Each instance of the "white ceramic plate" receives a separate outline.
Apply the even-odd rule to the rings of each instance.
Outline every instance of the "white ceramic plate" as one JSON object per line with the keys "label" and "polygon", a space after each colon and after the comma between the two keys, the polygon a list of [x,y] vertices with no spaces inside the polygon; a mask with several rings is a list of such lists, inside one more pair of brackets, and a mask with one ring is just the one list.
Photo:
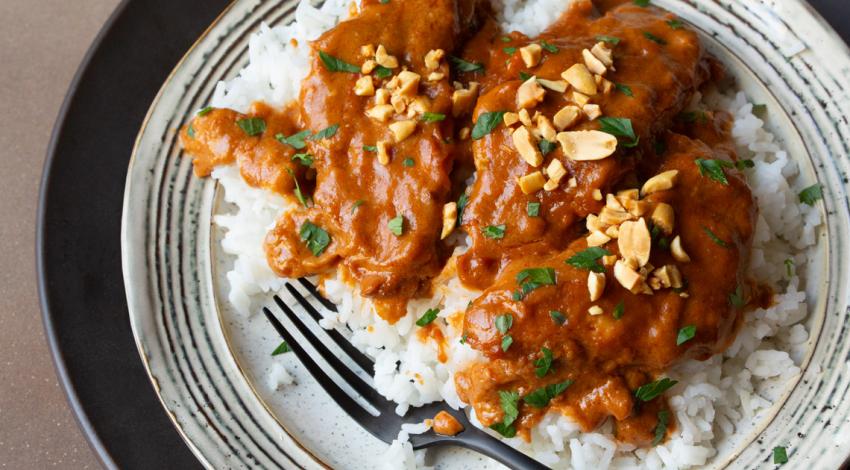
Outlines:
{"label": "white ceramic plate", "polygon": [[[329,399],[291,354],[274,358],[268,354],[281,341],[260,315],[244,318],[227,306],[224,274],[232,261],[220,251],[217,230],[211,223],[211,216],[228,210],[214,181],[193,177],[190,160],[182,155],[176,130],[208,102],[217,81],[232,77],[246,62],[248,37],[264,22],[273,25],[292,21],[295,1],[238,0],[228,9],[187,54],[163,86],[139,134],[127,179],[122,230],[123,264],[132,324],[139,351],[165,408],[192,451],[208,467],[294,468],[299,467],[369,468],[386,446],[363,430]],[[850,53],[832,29],[802,0],[654,0],[698,28],[711,51],[725,63],[752,101],[768,104],[772,111],[768,125],[800,165],[805,178],[823,184],[826,222],[819,236],[818,252],[806,270],[811,311],[807,323],[811,338],[801,377],[789,385],[783,399],[753,422],[753,431],[723,445],[710,467],[755,468],[768,464],[773,446],[785,446],[790,454],[788,468],[837,468],[850,452],[850,372],[848,331],[850,208],[846,185],[850,167],[850,102],[844,85],[850,81]],[[472,452],[450,449],[431,456],[441,467],[479,468],[496,464]],[[284,361],[298,384],[272,392],[264,380],[273,361]]]}

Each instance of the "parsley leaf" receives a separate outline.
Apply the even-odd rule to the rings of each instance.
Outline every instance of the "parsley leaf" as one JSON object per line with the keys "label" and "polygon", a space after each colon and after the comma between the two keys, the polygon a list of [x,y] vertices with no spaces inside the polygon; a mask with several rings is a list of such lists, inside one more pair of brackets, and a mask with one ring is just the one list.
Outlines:
{"label": "parsley leaf", "polygon": [[410,157],[406,158],[405,158],[402,163],[404,167],[413,167],[415,164],[415,162],[413,158],[408,158]]}
{"label": "parsley leaf", "polygon": [[643,32],[644,37],[656,43],[661,45],[665,45],[667,44],[666,40],[655,35],[649,32]]}
{"label": "parsley leaf", "polygon": [[508,55],[512,55],[516,52],[517,48],[515,47],[505,47],[504,49],[503,47],[503,52]]}
{"label": "parsley leaf", "polygon": [[440,309],[430,308],[416,321],[416,325],[420,327],[424,327],[431,323],[436,319]]}
{"label": "parsley leaf", "polygon": [[524,82],[531,78],[532,76],[531,74],[521,71],[519,73],[520,79]]}
{"label": "parsley leaf", "polygon": [[683,27],[683,22],[677,19],[673,19],[666,22],[671,28],[675,30],[680,29]]}
{"label": "parsley leaf", "polygon": [[541,350],[542,357],[534,361],[536,376],[540,378],[544,377],[549,371],[551,367],[553,359],[552,351],[545,347],[542,347]]}
{"label": "parsley leaf", "polygon": [[331,239],[327,232],[307,219],[302,225],[299,233],[301,240],[305,242],[308,248],[314,256],[320,256],[330,243]]}
{"label": "parsley leaf", "polygon": [[669,421],[669,410],[660,410],[657,415],[658,417],[658,422],[654,430],[654,437],[651,443],[652,446],[655,446],[662,442],[662,441],[666,435],[666,433]]}
{"label": "parsley leaf", "polygon": [[730,244],[721,239],[711,230],[707,227],[703,226],[703,230],[715,244],[724,248],[728,248]]}
{"label": "parsley leaf", "polygon": [[270,355],[274,356],[286,353],[291,351],[290,347],[289,346],[286,341],[283,341]]}
{"label": "parsley leaf", "polygon": [[392,70],[386,67],[379,65],[377,66],[376,66],[373,72],[376,78],[380,79],[384,79],[389,77],[392,76]]}
{"label": "parsley leaf", "polygon": [[633,3],[638,6],[642,7],[646,7],[649,6],[650,2],[650,0],[633,0]]}
{"label": "parsley leaf", "polygon": [[632,89],[628,85],[617,83],[616,82],[615,86],[617,89],[625,95],[629,97],[634,97]]}
{"label": "parsley leaf", "polygon": [[390,220],[387,225],[389,229],[394,235],[399,236],[403,234],[405,218],[401,215],[398,216]]}
{"label": "parsley leaf", "polygon": [[505,334],[512,327],[513,323],[513,317],[509,312],[504,314],[498,315],[495,318],[494,323],[497,329],[500,333]]}
{"label": "parsley leaf", "polygon": [[556,285],[556,277],[554,269],[550,268],[530,268],[522,271],[517,274],[516,279],[519,284],[521,289],[513,293],[513,301],[520,301],[532,291],[544,285]]}
{"label": "parsley leaf", "polygon": [[785,259],[784,263],[786,267],[786,274],[788,278],[789,278],[793,277],[794,271],[794,261],[791,259]]}
{"label": "parsley leaf", "polygon": [[516,430],[513,424],[519,415],[518,408],[519,396],[518,392],[512,391],[499,391],[500,403],[504,413],[502,421],[489,427],[505,437],[514,437],[516,434]]}
{"label": "parsley leaf", "polygon": [[505,425],[501,422],[494,424],[490,426],[491,429],[497,432],[504,437],[511,438],[516,437],[516,428],[512,425]]}
{"label": "parsley leaf", "polygon": [[541,139],[538,144],[538,147],[541,152],[543,156],[545,156],[557,148],[558,144],[551,141],[545,139]]}
{"label": "parsley leaf", "polygon": [[322,51],[319,51],[320,58],[327,70],[334,72],[339,72],[360,73],[360,67],[353,65]]}
{"label": "parsley leaf", "polygon": [[499,39],[503,42],[506,43],[511,41],[511,38],[507,36],[503,36]]}
{"label": "parsley leaf", "polygon": [[624,301],[621,300],[615,307],[613,311],[613,317],[617,320],[621,319],[624,313]]}
{"label": "parsley leaf", "polygon": [[621,39],[617,37],[603,35],[599,35],[594,38],[598,41],[599,41],[611,44],[616,45],[620,43]]}
{"label": "parsley leaf", "polygon": [[209,113],[213,110],[213,107],[209,106],[206,106],[198,111],[196,114],[196,115],[200,117],[205,115]]}
{"label": "parsley leaf", "polygon": [[543,49],[549,52],[554,54],[559,52],[559,48],[556,46],[549,43],[544,40],[541,40],[540,44]]}
{"label": "parsley leaf", "polygon": [[482,228],[482,233],[485,237],[493,239],[501,239],[504,237],[506,226],[504,223],[499,225],[492,225]]}
{"label": "parsley leaf", "polygon": [[634,147],[638,144],[639,140],[634,131],[631,120],[626,118],[601,117],[603,118],[599,118],[600,126],[600,130],[620,138],[628,139],[629,141],[623,144],[623,146],[629,148]]}
{"label": "parsley leaf", "polygon": [[528,202],[527,205],[527,214],[532,217],[538,217],[539,215],[540,208],[541,204],[540,202]]}
{"label": "parsley leaf", "polygon": [[457,203],[457,225],[460,226],[462,225],[462,218],[464,210],[469,200],[468,196],[465,192],[459,196]]}
{"label": "parsley leaf", "polygon": [[788,462],[787,452],[784,446],[778,446],[773,449],[773,463],[779,465],[784,464]]}
{"label": "parsley leaf", "polygon": [[730,304],[737,308],[741,308],[746,305],[746,301],[743,290],[743,286],[739,284],[736,288],[735,292],[729,295],[729,300]]}
{"label": "parsley leaf", "polygon": [[485,66],[481,65],[483,64],[470,62],[455,56],[450,56],[450,61],[455,67],[458,72],[474,72],[483,71]]}
{"label": "parsley leaf", "polygon": [[574,380],[567,380],[563,382],[551,384],[533,391],[523,397],[523,401],[529,405],[538,408],[543,408],[547,406],[551,400],[563,393],[567,388],[573,384]]}
{"label": "parsley leaf", "polygon": [[339,128],[339,124],[334,124],[320,131],[314,135],[308,138],[310,140],[315,141],[332,137],[336,134]]}
{"label": "parsley leaf", "polygon": [[502,350],[506,352],[512,344],[513,343],[513,339],[511,335],[505,335],[502,340],[501,345]]}
{"label": "parsley leaf", "polygon": [[297,199],[305,208],[309,206],[309,198],[305,198],[300,188],[298,180],[291,169],[286,168],[287,173],[292,177],[295,187],[293,192]]}
{"label": "parsley leaf", "polygon": [[506,111],[496,111],[494,112],[487,112],[479,115],[471,133],[472,140],[476,140],[480,139],[491,132],[503,121],[503,117]]}
{"label": "parsley leaf", "polygon": [[265,121],[261,118],[246,118],[237,120],[237,124],[244,132],[250,136],[256,136],[263,133],[266,129],[266,125]]}
{"label": "parsley leaf", "polygon": [[290,146],[298,150],[304,149],[307,146],[304,140],[310,136],[310,130],[305,130],[292,135],[287,137],[280,133],[275,135],[276,140],[282,143]]}
{"label": "parsley leaf", "polygon": [[446,117],[446,115],[440,113],[424,112],[420,120],[427,123],[434,122],[443,121]]}
{"label": "parsley leaf", "polygon": [[679,346],[693,339],[696,333],[696,325],[689,325],[681,328],[678,332],[676,344]]}
{"label": "parsley leaf", "polygon": [[377,152],[377,146],[365,145],[362,147],[364,151],[373,152]]}
{"label": "parsley leaf", "polygon": [[365,201],[363,200],[356,200],[353,204],[351,209],[351,213],[353,214],[355,210],[365,203]]}
{"label": "parsley leaf", "polygon": [[739,160],[735,162],[735,166],[738,170],[742,170],[750,168],[752,168],[755,166],[755,162],[753,160],[749,159],[745,159],[743,160]]}
{"label": "parsley leaf", "polygon": [[804,204],[811,206],[813,206],[815,202],[821,199],[823,195],[822,192],[822,186],[819,184],[815,184],[802,190],[799,194],[799,201]]}
{"label": "parsley leaf", "polygon": [[291,158],[292,161],[298,160],[301,165],[308,167],[310,167],[314,164],[313,156],[308,153],[295,153]]}
{"label": "parsley leaf", "polygon": [[665,377],[663,378],[640,386],[634,393],[637,399],[645,402],[653,399],[659,396],[679,382]]}
{"label": "parsley leaf", "polygon": [[764,117],[767,111],[767,105],[765,104],[754,104],[752,107],[752,113],[757,116],[760,117]]}
{"label": "parsley leaf", "polygon": [[558,311],[553,310],[549,312],[550,316],[554,323],[555,323],[559,325],[563,325],[565,323],[566,319],[562,313]]}
{"label": "parsley leaf", "polygon": [[566,260],[566,263],[574,267],[600,273],[605,272],[605,267],[598,262],[602,257],[611,255],[611,253],[603,248],[599,247],[591,247],[577,253],[570,258]]}
{"label": "parsley leaf", "polygon": [[713,180],[725,185],[729,184],[723,169],[726,168],[731,168],[735,165],[725,160],[709,159],[695,159],[695,163],[697,166],[701,175],[706,176]]}
{"label": "parsley leaf", "polygon": [[187,129],[187,134],[189,137],[194,139],[195,137],[195,132],[194,128],[192,124],[190,124]]}

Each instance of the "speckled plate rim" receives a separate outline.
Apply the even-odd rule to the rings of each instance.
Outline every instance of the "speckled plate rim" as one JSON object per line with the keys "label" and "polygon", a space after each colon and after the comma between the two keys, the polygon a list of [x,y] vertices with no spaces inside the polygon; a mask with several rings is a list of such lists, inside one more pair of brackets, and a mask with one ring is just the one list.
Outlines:
{"label": "speckled plate rim", "polygon": [[[133,154],[133,159],[130,166],[131,171],[128,175],[128,190],[125,199],[125,211],[124,222],[122,225],[122,240],[126,242],[130,237],[126,230],[127,214],[127,210],[130,203],[130,189],[132,176],[132,172],[143,136],[148,129],[149,121],[154,112],[155,108],[160,104],[160,100],[164,92],[171,84],[172,80],[179,70],[184,66],[184,62],[194,53],[197,45],[207,39],[212,31],[221,23],[222,19],[227,15],[223,14],[207,31],[199,40],[187,54],[165,83],[159,93],[156,100],[152,106],[141,132],[140,133]],[[832,42],[840,45],[840,49],[846,56],[848,50],[846,46],[838,37],[836,33],[827,25],[823,19],[806,4],[802,4],[819,26],[824,29]],[[211,464],[202,457],[202,452],[195,446],[191,438],[186,434],[184,429],[180,425],[178,418],[171,412],[168,404],[159,387],[156,388],[165,408],[170,411],[169,414],[180,432],[195,453],[208,467]],[[131,309],[131,318],[134,318],[133,327],[140,353],[151,377],[156,387],[157,384],[153,368],[146,358],[146,349],[137,330],[137,324],[134,306],[131,300],[130,311]],[[130,282],[138,277],[127,274],[131,271],[126,267],[132,264],[130,250],[123,250],[122,253],[124,257],[125,265],[125,278],[128,291],[128,300],[130,298],[133,282]],[[814,347],[807,356],[806,361],[809,361],[815,353]],[[237,2],[227,11],[231,11],[233,6],[237,4],[243,4],[248,2]],[[829,194],[829,185],[825,185],[826,192]],[[699,2],[686,2],[692,5]],[[787,395],[791,394],[794,390],[789,390]],[[845,56],[845,62],[850,63]],[[265,409],[271,415],[271,410]],[[256,394],[256,392],[252,387],[252,392]],[[837,47],[834,43],[831,47]],[[846,151],[842,154],[846,157]],[[826,269],[831,269],[828,265]],[[724,3],[733,3],[731,2],[721,2]],[[667,3],[662,1],[658,3]]]}

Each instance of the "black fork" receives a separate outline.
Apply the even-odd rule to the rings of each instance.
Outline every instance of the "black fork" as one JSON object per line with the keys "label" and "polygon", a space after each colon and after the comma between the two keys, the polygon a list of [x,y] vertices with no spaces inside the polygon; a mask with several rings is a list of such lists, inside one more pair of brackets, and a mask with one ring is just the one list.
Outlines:
{"label": "black fork", "polygon": [[[427,433],[410,435],[410,442],[415,450],[442,445],[456,445],[480,452],[514,469],[547,469],[544,465],[473,426],[462,411],[455,410],[440,401],[420,407],[411,407],[403,417],[394,412],[396,404],[381,395],[338,357],[318,338],[298,315],[278,296],[274,296],[274,300],[294,327],[336,374],[364,400],[380,413],[376,417],[362,406],[328,375],[284,327],[267,306],[262,310],[273,326],[288,344],[293,352],[312,375],[338,405],[360,425],[380,440],[389,443],[396,439],[403,423],[418,424],[442,411],[449,413],[463,425],[464,430],[454,436],[439,435],[430,429]],[[358,350],[337,330],[324,331],[337,346],[370,376],[374,376],[374,362]],[[291,283],[286,283],[285,287],[307,313],[317,322],[323,317],[320,313]],[[323,297],[311,283],[304,279],[298,279],[300,284],[327,309],[336,311],[335,305]]]}

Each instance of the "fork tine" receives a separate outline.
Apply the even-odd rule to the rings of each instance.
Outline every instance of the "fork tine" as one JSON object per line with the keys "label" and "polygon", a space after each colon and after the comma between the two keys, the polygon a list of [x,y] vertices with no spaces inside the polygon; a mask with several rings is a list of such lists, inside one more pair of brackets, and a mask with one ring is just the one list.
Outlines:
{"label": "fork tine", "polygon": [[[354,347],[349,340],[336,330],[326,330],[332,340],[367,373],[371,376],[374,376],[374,361]],[[297,290],[288,283],[284,285],[290,293],[307,312],[318,322],[323,317]],[[320,294],[313,289],[307,288],[311,293],[324,304],[323,299]],[[309,286],[313,286],[308,282],[303,280],[302,285]]]}
{"label": "fork tine", "polygon": [[353,399],[326,374],[321,369],[304,349],[300,346],[268,308],[264,306],[263,311],[266,317],[281,336],[287,343],[293,352],[305,367],[317,381],[320,385],[343,410],[358,422],[365,425],[375,418],[372,415]]}
{"label": "fork tine", "polygon": [[378,393],[374,388],[364,381],[338,358],[333,353],[327,346],[323,344],[290,308],[276,295],[274,300],[298,330],[301,335],[305,338],[328,364],[331,368],[339,374],[352,388],[380,411],[386,412],[389,405],[389,401]]}
{"label": "fork tine", "polygon": [[337,310],[336,305],[324,297],[313,284],[304,278],[297,278],[298,282],[303,286],[326,308],[331,311],[336,312]]}

